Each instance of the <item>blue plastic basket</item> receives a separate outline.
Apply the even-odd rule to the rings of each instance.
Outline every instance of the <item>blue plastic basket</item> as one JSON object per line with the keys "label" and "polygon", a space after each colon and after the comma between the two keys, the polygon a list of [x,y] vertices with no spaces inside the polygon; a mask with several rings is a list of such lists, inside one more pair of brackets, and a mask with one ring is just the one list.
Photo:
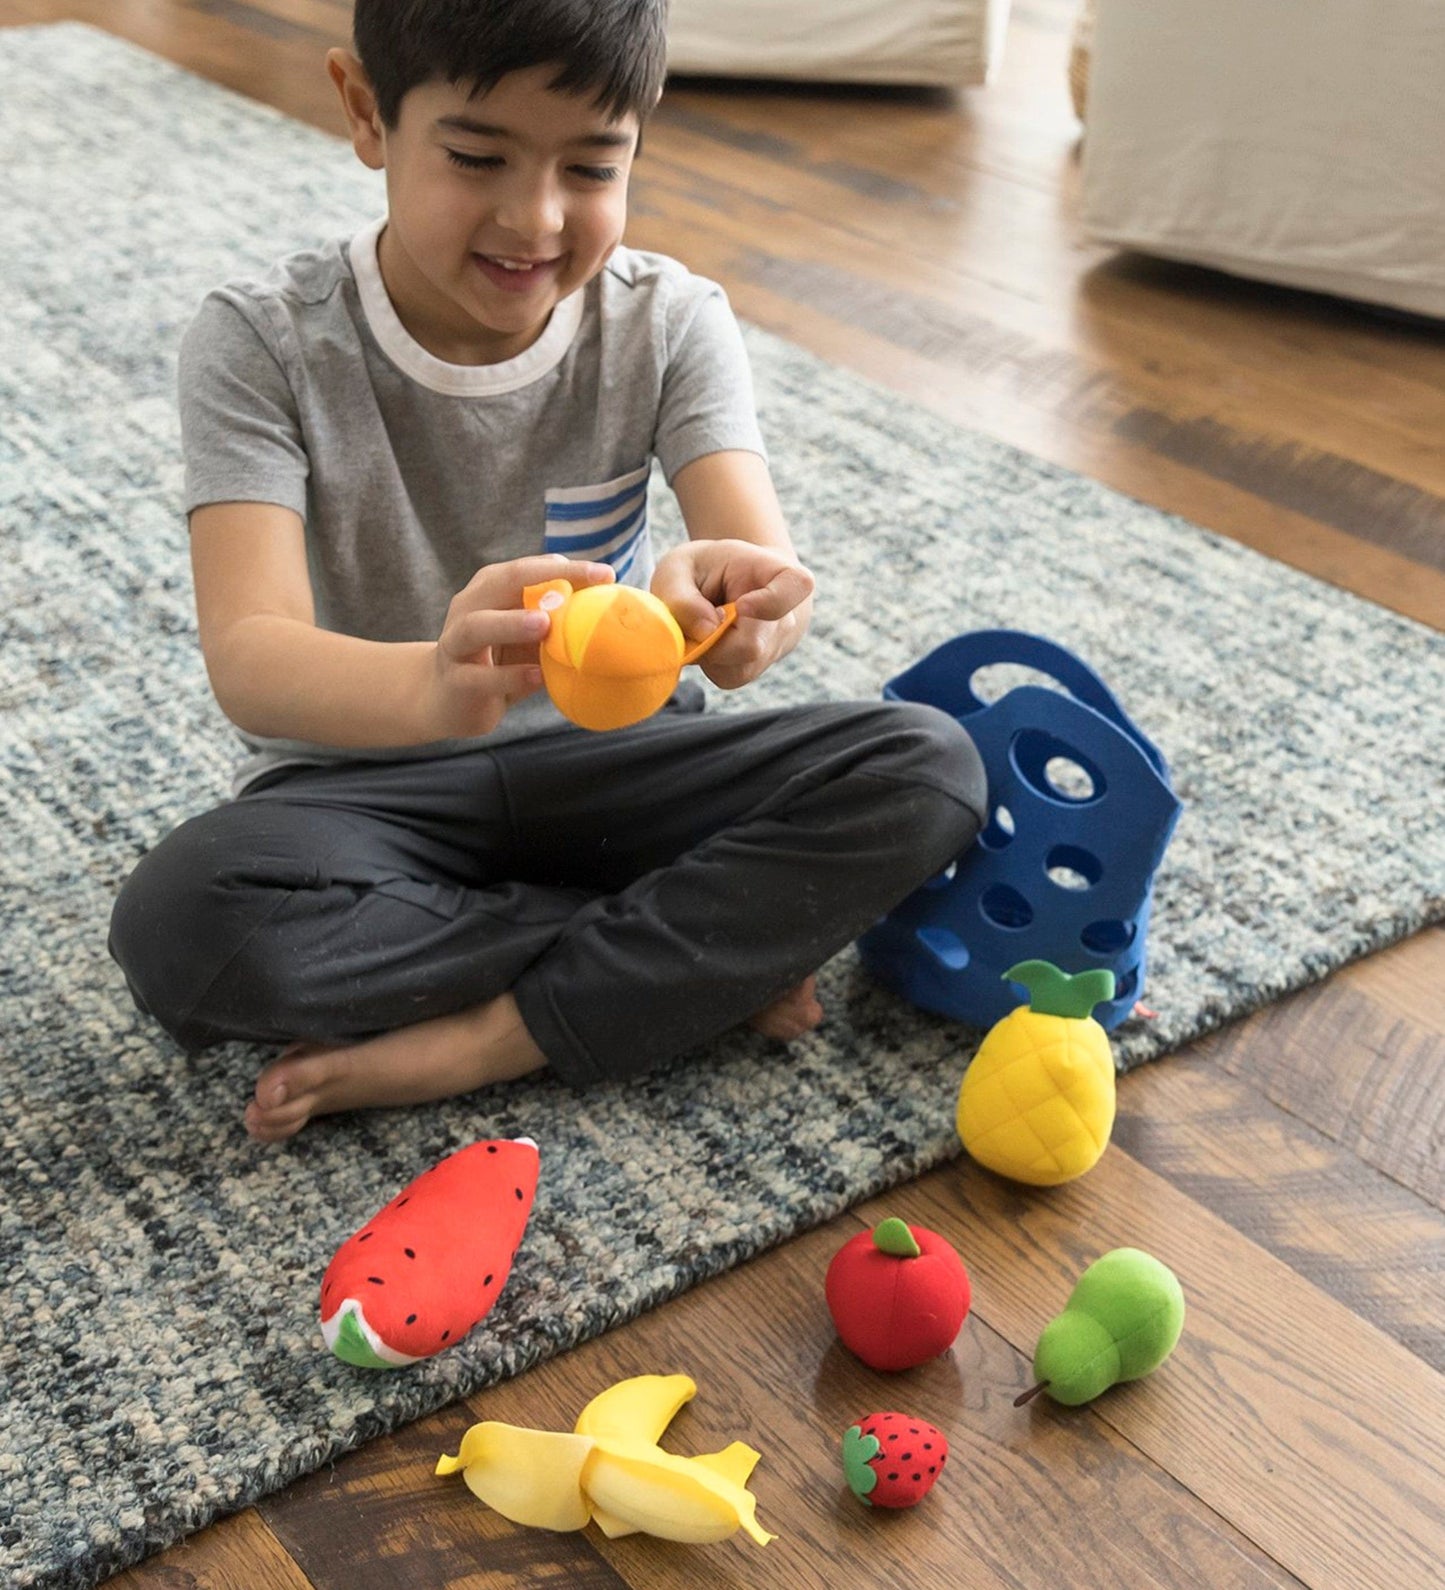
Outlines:
{"label": "blue plastic basket", "polygon": [[[1007,629],[965,633],[937,649],[884,686],[884,698],[931,704],[959,719],[976,743],[988,775],[990,818],[977,843],[950,868],[919,888],[858,941],[862,961],[877,978],[912,1003],[972,1025],[988,1027],[1019,1005],[1023,992],[1002,977],[1007,968],[1025,959],[1044,959],[1071,973],[1104,967],[1115,975],[1115,997],[1095,1010],[1095,1019],[1108,1029],[1124,1020],[1142,994],[1153,880],[1182,808],[1161,753],[1135,726],[1098,675],[1071,652],[1041,637]],[[1052,678],[1068,692],[1022,684],[986,705],[971,684],[979,669],[998,664],[1022,665]]]}

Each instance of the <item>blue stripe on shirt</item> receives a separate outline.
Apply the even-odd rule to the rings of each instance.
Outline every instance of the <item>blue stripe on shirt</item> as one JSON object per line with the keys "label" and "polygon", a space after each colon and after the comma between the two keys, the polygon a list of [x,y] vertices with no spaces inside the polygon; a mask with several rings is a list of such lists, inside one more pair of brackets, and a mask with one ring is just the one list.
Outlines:
{"label": "blue stripe on shirt", "polygon": [[605,560],[613,564],[616,578],[620,583],[631,569],[639,554],[648,543],[648,538],[644,532],[637,536],[624,548],[617,550],[626,553],[626,557],[619,557],[615,552]]}
{"label": "blue stripe on shirt", "polygon": [[631,514],[602,529],[572,536],[552,534],[549,530],[545,535],[546,550],[557,552],[577,552],[596,547],[613,540],[631,530],[645,518],[647,504],[644,500]]}
{"label": "blue stripe on shirt", "polygon": [[607,499],[572,502],[545,502],[545,516],[548,521],[568,521],[591,518],[613,511],[639,494],[645,495],[648,481],[644,480]]}

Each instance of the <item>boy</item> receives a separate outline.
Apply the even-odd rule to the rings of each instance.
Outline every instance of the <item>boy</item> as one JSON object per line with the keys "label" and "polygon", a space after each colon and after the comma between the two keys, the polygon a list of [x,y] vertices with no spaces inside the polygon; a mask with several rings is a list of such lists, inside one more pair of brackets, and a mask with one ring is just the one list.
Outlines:
{"label": "boy", "polygon": [[[651,586],[695,641],[715,628],[719,603],[736,601],[739,621],[705,657],[705,673],[724,689],[745,685],[799,643],[809,620],[813,579],[796,558],[766,467],[742,341],[720,290],[667,258],[621,248],[630,164],[664,78],[666,0],[356,0],[353,52],[327,56],[360,159],[386,174],[388,216],[351,239],[283,259],[263,282],[233,283],[206,298],[180,351],[180,395],[199,635],[213,690],[250,750],[230,802],[183,825],[141,862],[116,901],[110,943],[138,1005],[190,1050],[233,1038],[288,1046],[260,1075],[244,1123],[259,1140],[285,1139],[317,1114],[450,1096],[547,1067],[574,1086],[632,1075],[745,1021],[784,1041],[818,1023],[813,970],[973,840],[984,810],[982,770],[968,737],[943,713],[883,702],[704,717],[692,684],[647,723],[601,735],[571,728],[541,692],[536,650],[550,617],[522,609],[522,587],[549,577]],[[679,500],[689,540],[654,563],[646,522],[646,478],[655,455]]]}

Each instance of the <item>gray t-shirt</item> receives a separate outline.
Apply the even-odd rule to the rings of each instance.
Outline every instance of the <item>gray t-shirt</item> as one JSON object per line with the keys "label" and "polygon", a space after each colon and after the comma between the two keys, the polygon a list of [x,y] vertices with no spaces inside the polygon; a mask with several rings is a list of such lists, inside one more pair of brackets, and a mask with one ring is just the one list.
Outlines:
{"label": "gray t-shirt", "polygon": [[[182,342],[179,367],[180,414],[186,469],[184,511],[223,500],[277,503],[302,515],[318,627],[376,641],[435,640],[452,598],[483,565],[550,550],[613,564],[620,581],[646,588],[654,567],[646,514],[648,481],[654,457],[669,484],[683,465],[707,453],[738,448],[764,454],[743,340],[721,288],[665,256],[618,248],[600,274],[557,306],[540,338],[521,355],[499,364],[459,367],[433,357],[410,336],[395,313],[379,273],[376,250],[384,219],[349,240],[288,256],[260,280],[233,282],[207,295]],[[276,765],[446,754],[562,726],[563,721],[542,692],[513,708],[490,737],[409,747],[349,750],[241,734],[251,754],[236,775],[236,790]]]}

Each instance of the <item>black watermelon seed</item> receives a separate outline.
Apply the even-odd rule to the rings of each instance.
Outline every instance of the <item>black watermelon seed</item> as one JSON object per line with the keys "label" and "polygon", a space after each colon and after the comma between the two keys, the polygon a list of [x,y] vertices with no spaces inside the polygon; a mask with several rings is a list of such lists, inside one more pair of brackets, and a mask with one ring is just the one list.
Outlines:
{"label": "black watermelon seed", "polygon": [[898,1472],[893,1472],[888,1475],[888,1479],[891,1481],[897,1481],[899,1477]]}
{"label": "black watermelon seed", "polygon": [[408,1258],[415,1259],[416,1254],[410,1247],[404,1249],[404,1253]]}
{"label": "black watermelon seed", "polygon": [[442,1333],[441,1341],[446,1341],[451,1334],[449,1330]]}
{"label": "black watermelon seed", "polygon": [[375,1234],[369,1231],[364,1233],[358,1238],[358,1242],[363,1242],[370,1239]]}
{"label": "black watermelon seed", "polygon": [[928,1472],[932,1474],[936,1472],[936,1467],[930,1464]]}
{"label": "black watermelon seed", "polygon": [[914,1482],[920,1482],[922,1477],[920,1473],[915,1473],[912,1477]]}
{"label": "black watermelon seed", "polygon": [[414,1324],[418,1317],[416,1314],[411,1314],[407,1319],[405,1323],[408,1325]]}
{"label": "black watermelon seed", "polygon": [[520,1201],[524,1200],[524,1195],[522,1189],[516,1187],[515,1192],[516,1198]]}
{"label": "black watermelon seed", "polygon": [[891,1441],[897,1440],[899,1435],[895,1432],[889,1434],[888,1439]]}
{"label": "black watermelon seed", "polygon": [[911,1452],[902,1454],[902,1460],[906,1463],[911,1461]]}
{"label": "black watermelon seed", "polygon": [[488,1274],[484,1280],[484,1285],[488,1285],[492,1284],[493,1278],[493,1274]]}
{"label": "black watermelon seed", "polygon": [[385,1284],[383,1279],[378,1277],[368,1277],[369,1284],[374,1284],[381,1285]]}
{"label": "black watermelon seed", "polygon": [[489,1144],[487,1147],[487,1153],[494,1154],[498,1152],[498,1147],[494,1144]]}
{"label": "black watermelon seed", "polygon": [[398,1200],[396,1207],[399,1208],[405,1205],[409,1201],[409,1197],[404,1197]]}

